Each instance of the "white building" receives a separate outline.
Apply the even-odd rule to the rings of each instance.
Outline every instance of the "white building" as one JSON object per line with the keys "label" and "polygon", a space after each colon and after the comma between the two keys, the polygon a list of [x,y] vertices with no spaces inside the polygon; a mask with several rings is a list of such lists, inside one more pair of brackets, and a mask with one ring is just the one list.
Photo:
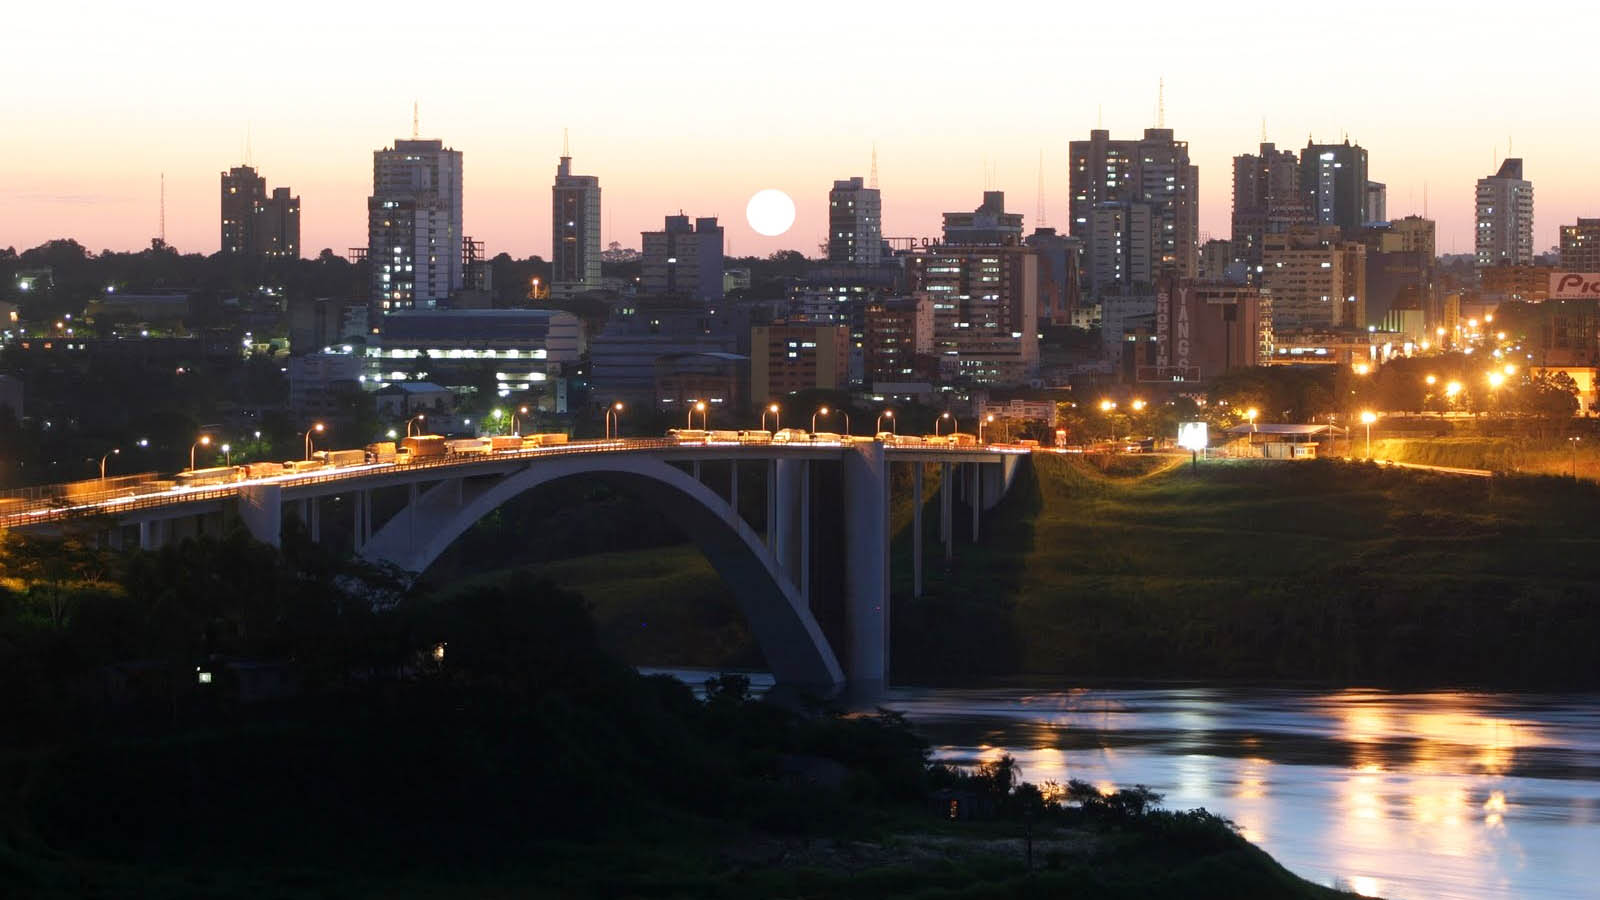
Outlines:
{"label": "white building", "polygon": [[882,254],[881,199],[879,190],[874,187],[866,187],[861,176],[835,181],[829,195],[829,216],[828,259],[829,263],[869,266],[880,264]]}
{"label": "white building", "polygon": [[1533,233],[1533,184],[1523,178],[1523,161],[1519,158],[1507,158],[1495,175],[1477,180],[1476,192],[1475,265],[1480,268],[1499,265],[1530,265],[1534,263]]}
{"label": "white building", "polygon": [[373,193],[369,200],[368,258],[371,268],[372,295],[381,311],[434,307],[462,287],[463,200],[462,153],[445,147],[437,140],[397,140],[393,148],[375,151]]}

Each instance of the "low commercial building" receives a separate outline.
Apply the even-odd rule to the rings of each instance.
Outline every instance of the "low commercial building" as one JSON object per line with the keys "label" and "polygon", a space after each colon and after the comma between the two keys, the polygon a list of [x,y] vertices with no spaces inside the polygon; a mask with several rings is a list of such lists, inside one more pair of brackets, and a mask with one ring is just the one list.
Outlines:
{"label": "low commercial building", "polygon": [[291,412],[298,418],[332,416],[341,410],[338,401],[341,394],[360,390],[365,360],[351,353],[329,353],[317,353],[291,357],[288,363]]}
{"label": "low commercial building", "polygon": [[620,401],[631,406],[647,406],[658,401],[658,362],[663,359],[698,354],[739,354],[741,341],[737,327],[739,317],[723,315],[719,310],[693,301],[670,302],[641,302],[616,305],[603,330],[589,342],[589,386],[592,399],[602,405]]}
{"label": "low commercial building", "polygon": [[772,399],[809,389],[839,390],[848,386],[849,332],[847,327],[777,322],[751,329],[751,388],[749,399],[752,404],[762,404]]}
{"label": "low commercial building", "polygon": [[413,380],[427,380],[449,387],[467,387],[480,385],[491,374],[501,395],[538,386],[561,376],[562,366],[578,362],[582,345],[582,323],[575,315],[563,311],[543,309],[443,310],[395,310],[382,319],[382,335],[367,350],[368,381],[382,385]]}
{"label": "low commercial building", "polygon": [[743,401],[742,381],[748,358],[738,354],[721,352],[670,353],[656,359],[656,409],[663,411],[679,411],[696,402],[704,401],[716,408],[739,408]]}

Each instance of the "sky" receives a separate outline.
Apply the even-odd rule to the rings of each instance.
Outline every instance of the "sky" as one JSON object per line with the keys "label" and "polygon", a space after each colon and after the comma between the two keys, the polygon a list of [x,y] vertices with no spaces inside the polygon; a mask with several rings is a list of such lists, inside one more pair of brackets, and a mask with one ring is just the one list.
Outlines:
{"label": "sky", "polygon": [[[495,253],[549,256],[550,186],[567,128],[576,172],[601,178],[604,241],[639,247],[639,234],[675,212],[722,217],[731,256],[795,249],[814,256],[826,230],[826,195],[833,179],[867,175],[876,144],[886,236],[937,236],[942,212],[976,208],[984,188],[998,189],[1033,228],[1042,195],[1045,223],[1066,230],[1067,144],[1101,123],[1120,139],[1156,124],[1158,81],[1164,80],[1165,119],[1199,166],[1202,237],[1229,237],[1232,156],[1255,150],[1263,131],[1281,148],[1350,138],[1370,150],[1370,178],[1387,183],[1389,216],[1426,212],[1439,222],[1439,252],[1471,252],[1474,184],[1512,150],[1535,185],[1535,247],[1555,245],[1560,225],[1600,213],[1600,119],[1576,109],[1586,55],[1576,38],[1600,23],[1600,12],[1586,5],[1533,0],[1516,5],[1517,39],[1491,55],[1503,8],[1467,3],[1077,3],[603,3],[278,3],[268,6],[211,3],[89,4],[68,1],[10,9],[0,67],[0,246],[28,247],[71,236],[95,251],[141,249],[157,234],[164,172],[166,239],[185,253],[218,250],[219,173],[249,156],[271,187],[288,186],[302,199],[302,243],[307,255],[364,245],[372,151],[410,135],[415,101],[422,135],[464,152],[465,230]],[[765,187],[789,192],[799,209],[794,229],[774,239],[757,235],[744,220],[747,198]]]}

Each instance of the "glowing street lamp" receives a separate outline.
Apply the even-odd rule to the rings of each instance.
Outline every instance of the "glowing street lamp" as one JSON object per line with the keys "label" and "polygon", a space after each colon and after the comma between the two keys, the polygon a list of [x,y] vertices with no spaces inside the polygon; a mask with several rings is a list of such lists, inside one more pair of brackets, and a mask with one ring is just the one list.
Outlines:
{"label": "glowing street lamp", "polygon": [[773,418],[773,426],[770,430],[775,432],[780,429],[781,424],[780,413],[780,405],[773,403],[767,406],[762,412],[761,423],[762,430],[767,430],[767,416],[770,414]]}
{"label": "glowing street lamp", "polygon": [[321,433],[325,431],[325,424],[318,422],[306,431],[304,435],[305,452],[307,460],[311,459],[312,447],[312,435]]}
{"label": "glowing street lamp", "polygon": [[984,443],[983,431],[986,424],[992,424],[995,420],[994,414],[988,414],[980,420],[978,428],[978,441],[980,445]]}
{"label": "glowing street lamp", "polygon": [[1509,377],[1515,375],[1517,369],[1515,365],[1508,363],[1503,367],[1504,374]]}
{"label": "glowing street lamp", "polygon": [[1371,366],[1365,362],[1358,362],[1353,365],[1354,374],[1362,376],[1369,374],[1371,371]]}
{"label": "glowing street lamp", "polygon": [[414,423],[419,423],[424,421],[426,417],[425,414],[419,414],[407,420],[406,427],[406,437],[410,438],[413,434],[412,427]]}
{"label": "glowing street lamp", "polygon": [[693,416],[695,412],[700,412],[702,416],[702,428],[709,431],[708,420],[708,409],[705,401],[701,400],[696,402],[688,409],[687,428],[693,429]]}
{"label": "glowing street lamp", "polygon": [[1100,402],[1099,407],[1102,412],[1109,412],[1115,409],[1117,405],[1116,402],[1109,399],[1104,399]]}
{"label": "glowing street lamp", "polygon": [[1432,374],[1429,374],[1425,376],[1424,380],[1427,385],[1432,386],[1436,384],[1437,380],[1436,376]]}
{"label": "glowing street lamp", "polygon": [[1130,404],[1132,409],[1136,412],[1142,411],[1146,408],[1147,404],[1143,399],[1135,399]]}
{"label": "glowing street lamp", "polygon": [[199,446],[209,446],[212,438],[208,435],[201,435],[197,441],[191,447],[191,457],[189,470],[193,471],[196,467],[196,451]]}
{"label": "glowing street lamp", "polygon": [[897,435],[897,430],[894,419],[894,414],[893,410],[886,410],[877,417],[874,432],[876,434],[882,432],[882,423],[885,418],[890,419],[891,427]]}
{"label": "glowing street lamp", "polygon": [[520,436],[520,421],[519,417],[528,415],[529,411],[529,407],[525,405],[519,407],[512,415],[512,434],[515,436]]}
{"label": "glowing street lamp", "polygon": [[1369,460],[1372,456],[1371,451],[1371,427],[1378,417],[1371,411],[1363,411],[1360,416],[1360,420],[1366,427],[1366,455]]}
{"label": "glowing street lamp", "polygon": [[811,419],[811,433],[816,434],[816,421],[819,416],[826,417],[831,412],[827,406],[822,406],[815,411]]}
{"label": "glowing street lamp", "polygon": [[605,410],[605,433],[607,440],[615,437],[620,438],[620,414],[625,405],[619,401],[614,403]]}
{"label": "glowing street lamp", "polygon": [[225,454],[225,466],[231,466],[231,445],[228,443],[223,443],[219,449]]}
{"label": "glowing street lamp", "polygon": [[1505,383],[1505,375],[1498,371],[1488,372],[1487,380],[1491,389],[1498,389]]}
{"label": "glowing street lamp", "polygon": [[1256,421],[1259,415],[1259,411],[1253,407],[1246,410],[1244,414],[1245,418],[1250,422],[1252,434],[1257,432]]}
{"label": "glowing street lamp", "polygon": [[935,436],[941,436],[942,422],[948,420],[952,422],[953,432],[958,431],[958,424],[949,411],[942,413],[936,421],[936,427]]}
{"label": "glowing street lamp", "polygon": [[1571,445],[1572,451],[1572,476],[1575,481],[1577,477],[1576,470],[1577,459],[1576,454],[1578,443],[1581,439],[1579,436],[1570,436],[1568,439]]}
{"label": "glowing street lamp", "polygon": [[106,478],[106,470],[108,458],[113,455],[120,455],[120,448],[113,448],[101,457],[99,465],[100,479],[103,482]]}

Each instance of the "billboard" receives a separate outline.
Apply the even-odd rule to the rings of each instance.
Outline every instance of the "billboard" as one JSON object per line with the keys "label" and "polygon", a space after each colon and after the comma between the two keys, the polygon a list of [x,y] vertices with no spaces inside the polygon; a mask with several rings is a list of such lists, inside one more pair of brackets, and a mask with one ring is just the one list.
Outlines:
{"label": "billboard", "polygon": [[1203,422],[1185,422],[1179,424],[1178,439],[1179,446],[1195,452],[1206,449],[1208,444],[1207,423]]}
{"label": "billboard", "polygon": [[1600,300],[1600,273],[1558,272],[1549,274],[1549,300]]}

